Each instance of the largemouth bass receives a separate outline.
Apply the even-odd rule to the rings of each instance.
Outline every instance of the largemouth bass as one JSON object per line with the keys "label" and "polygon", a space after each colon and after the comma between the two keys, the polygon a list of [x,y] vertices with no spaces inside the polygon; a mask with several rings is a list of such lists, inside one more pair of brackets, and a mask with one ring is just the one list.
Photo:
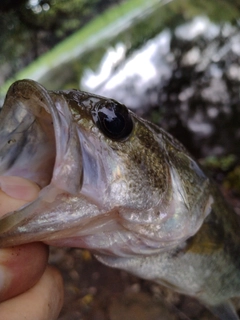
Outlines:
{"label": "largemouth bass", "polygon": [[53,245],[86,248],[92,251],[100,261],[109,266],[126,270],[140,277],[160,283],[181,293],[195,297],[222,320],[235,320],[239,319],[229,300],[240,295],[240,239],[237,215],[229,208],[216,188],[194,159],[180,143],[158,126],[140,118],[117,101],[85,92],[75,90],[59,91],[47,91],[42,85],[30,80],[24,80],[13,83],[8,92],[0,116],[0,175],[19,176],[35,181],[41,188],[39,196],[36,200],[14,212],[10,212],[0,220],[0,246],[4,247],[36,241],[41,241]]}

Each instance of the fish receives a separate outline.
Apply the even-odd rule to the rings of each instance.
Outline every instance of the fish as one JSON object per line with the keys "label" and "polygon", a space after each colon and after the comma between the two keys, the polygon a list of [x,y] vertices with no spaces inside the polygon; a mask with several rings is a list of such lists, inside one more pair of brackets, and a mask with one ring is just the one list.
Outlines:
{"label": "fish", "polygon": [[226,202],[215,185],[197,162],[179,141],[158,126],[141,118],[131,111],[123,104],[113,99],[78,90],[49,91],[40,84],[32,80],[20,80],[13,83],[8,90],[0,115],[0,176],[18,176],[35,181],[41,188],[38,198],[13,212],[9,212],[0,219],[0,248],[37,241],[41,241],[50,245],[85,248],[93,252],[97,259],[107,266],[124,270],[141,278],[161,284],[177,292],[194,297],[221,320],[235,320],[240,319],[231,302],[231,298],[240,296],[240,237],[238,216]]}

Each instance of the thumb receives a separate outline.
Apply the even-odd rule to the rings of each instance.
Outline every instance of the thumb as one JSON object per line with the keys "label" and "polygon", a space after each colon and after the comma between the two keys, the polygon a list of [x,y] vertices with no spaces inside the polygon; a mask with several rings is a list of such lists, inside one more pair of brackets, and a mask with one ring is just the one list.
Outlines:
{"label": "thumb", "polygon": [[14,211],[28,202],[33,201],[38,195],[40,188],[33,182],[29,180],[20,177],[12,176],[0,176],[0,217],[8,212]]}
{"label": "thumb", "polygon": [[[34,285],[42,275],[46,267],[48,256],[48,247],[41,243],[31,243],[25,245],[0,249],[0,301],[7,299],[25,291]],[[28,180],[18,177],[6,177],[0,176],[0,217],[9,212],[17,209],[30,201],[33,201],[38,196],[39,188],[36,184]]]}

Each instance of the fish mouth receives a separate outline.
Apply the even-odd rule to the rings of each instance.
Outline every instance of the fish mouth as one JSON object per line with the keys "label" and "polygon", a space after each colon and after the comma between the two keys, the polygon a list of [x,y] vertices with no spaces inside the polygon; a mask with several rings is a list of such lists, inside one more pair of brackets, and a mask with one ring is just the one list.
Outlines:
{"label": "fish mouth", "polygon": [[[50,203],[59,203],[58,195],[65,194],[66,197],[73,196],[79,193],[82,183],[82,162],[80,142],[77,138],[76,125],[72,120],[72,116],[67,103],[63,96],[47,90],[39,84],[31,80],[22,80],[14,83],[9,89],[4,102],[0,115],[0,176],[18,176],[31,180],[40,186],[41,190],[38,199],[21,209],[13,213],[6,214],[1,220],[0,225],[0,234],[11,234],[11,229],[16,229],[16,225],[22,225],[36,216]],[[73,162],[73,158],[78,160]],[[1,245],[4,242],[0,240]]]}
{"label": "fish mouth", "polygon": [[[81,186],[82,167],[80,142],[76,137],[76,125],[72,121],[72,116],[66,101],[61,95],[48,91],[41,85],[31,80],[22,80],[16,82],[9,88],[0,116],[0,175],[17,176],[29,179],[37,184],[42,188],[50,184],[55,186],[59,189],[75,194],[80,190]],[[72,166],[70,162],[76,154],[78,157],[78,166]],[[28,168],[31,162],[31,169]]]}
{"label": "fish mouth", "polygon": [[[8,92],[2,109],[0,115],[0,175],[5,176],[19,176],[34,181],[42,188],[50,183],[56,156],[56,144],[54,132],[53,121],[49,108],[46,106],[53,104],[47,92],[42,88],[34,83],[30,82],[19,81],[11,86]],[[29,163],[31,163],[31,170],[29,170]]]}

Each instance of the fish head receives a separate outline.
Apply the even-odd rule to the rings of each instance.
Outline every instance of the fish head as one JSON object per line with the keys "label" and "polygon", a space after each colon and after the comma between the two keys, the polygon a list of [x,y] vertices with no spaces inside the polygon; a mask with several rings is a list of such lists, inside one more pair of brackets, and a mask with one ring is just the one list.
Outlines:
{"label": "fish head", "polygon": [[0,220],[0,247],[36,241],[43,241],[49,244],[88,248],[101,253],[122,256],[149,254],[166,250],[178,245],[196,233],[211,209],[212,199],[208,179],[196,162],[188,153],[184,147],[162,129],[139,117],[117,101],[78,90],[49,91],[33,80],[22,80],[14,83],[8,91],[0,116],[0,175],[19,176],[32,180],[40,186],[41,190],[37,199],[14,212],[10,212]]}

